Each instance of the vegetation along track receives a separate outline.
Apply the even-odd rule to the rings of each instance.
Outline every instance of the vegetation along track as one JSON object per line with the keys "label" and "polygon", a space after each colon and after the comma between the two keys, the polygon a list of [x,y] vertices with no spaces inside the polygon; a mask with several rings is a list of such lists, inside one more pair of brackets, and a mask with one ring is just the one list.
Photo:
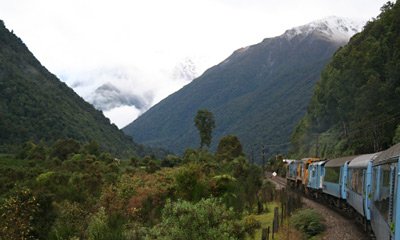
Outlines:
{"label": "vegetation along track", "polygon": [[[306,208],[310,208],[314,209],[322,215],[325,219],[326,230],[321,239],[326,240],[335,240],[339,239],[344,240],[352,240],[369,239],[369,236],[364,232],[362,230],[359,224],[353,219],[348,218],[338,212],[337,211],[326,206],[309,198],[303,197],[302,201]],[[277,189],[286,188],[286,179],[278,176],[274,176],[269,172],[265,174],[269,180],[275,184]]]}

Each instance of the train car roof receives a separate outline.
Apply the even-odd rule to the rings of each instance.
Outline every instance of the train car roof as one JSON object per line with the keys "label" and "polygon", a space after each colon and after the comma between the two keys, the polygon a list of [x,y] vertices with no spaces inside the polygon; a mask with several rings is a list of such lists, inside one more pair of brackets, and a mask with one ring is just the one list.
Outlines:
{"label": "train car roof", "polygon": [[397,160],[397,159],[400,155],[400,143],[397,144],[382,152],[374,159],[373,164],[373,165],[377,165],[387,163],[385,162],[390,162],[393,160]]}
{"label": "train car roof", "polygon": [[285,163],[290,164],[299,160],[291,159],[283,159],[283,163],[284,161]]}
{"label": "train car roof", "polygon": [[335,158],[337,159],[328,160],[326,164],[325,163],[325,167],[339,167],[345,164],[345,162],[350,161],[358,156],[345,156],[347,157]]}
{"label": "train car roof", "polygon": [[312,157],[308,157],[306,158],[302,158],[300,161],[306,162],[304,161],[309,161],[309,160],[313,162],[315,161],[319,161],[321,159],[319,158]]}
{"label": "train car roof", "polygon": [[351,161],[348,166],[350,167],[348,168],[365,168],[367,167],[369,162],[373,160],[377,157],[379,153],[374,153],[372,154],[367,154],[361,155],[357,157],[352,160]]}
{"label": "train car roof", "polygon": [[326,163],[326,161],[317,161],[319,162],[314,162],[309,165],[324,165],[322,164]]}

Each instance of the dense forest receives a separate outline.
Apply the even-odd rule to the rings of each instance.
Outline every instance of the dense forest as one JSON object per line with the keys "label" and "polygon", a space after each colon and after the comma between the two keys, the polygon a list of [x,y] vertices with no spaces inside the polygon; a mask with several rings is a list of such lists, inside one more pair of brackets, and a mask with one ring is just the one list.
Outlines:
{"label": "dense forest", "polygon": [[71,139],[59,140],[52,145],[29,143],[24,144],[16,155],[0,155],[0,240],[19,239],[165,239],[197,239],[243,239],[258,226],[250,214],[254,212],[261,212],[260,203],[265,202],[273,191],[272,185],[268,182],[263,182],[261,168],[248,163],[241,150],[241,145],[236,137],[227,136],[215,154],[202,150],[188,149],[182,157],[169,155],[162,159],[156,159],[150,156],[142,158],[133,157],[129,160],[119,160],[100,150],[99,145],[94,142],[83,144]]}
{"label": "dense forest", "polygon": [[292,151],[294,156],[319,155],[323,157],[332,157],[342,155],[376,152],[386,148],[400,141],[400,30],[400,2],[394,3],[389,2],[381,8],[381,14],[375,19],[367,23],[362,32],[354,36],[347,45],[337,51],[330,62],[322,72],[321,79],[317,84],[306,115],[297,126],[292,136],[293,147]]}
{"label": "dense forest", "polygon": [[61,138],[72,138],[84,142],[97,141],[103,149],[115,153],[120,156],[134,154],[144,156],[151,150],[134,142],[107,119],[103,114],[81,98],[74,91],[43,67],[20,39],[7,29],[2,21],[0,21],[0,137],[0,152],[12,152],[20,145],[29,140],[37,142],[41,141],[52,143]]}

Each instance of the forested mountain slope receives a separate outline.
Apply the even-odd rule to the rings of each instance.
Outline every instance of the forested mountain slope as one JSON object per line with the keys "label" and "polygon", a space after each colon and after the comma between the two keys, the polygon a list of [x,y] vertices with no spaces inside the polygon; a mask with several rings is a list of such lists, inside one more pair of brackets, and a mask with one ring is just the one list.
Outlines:
{"label": "forested mountain slope", "polygon": [[375,20],[368,23],[362,32],[353,37],[347,45],[336,52],[333,58],[322,73],[321,81],[317,85],[306,115],[301,121],[293,133],[292,140],[294,146],[293,153],[299,156],[315,154],[317,145],[320,156],[331,157],[341,155],[375,152],[386,148],[395,142],[399,142],[400,134],[400,10],[400,2],[394,3],[389,3],[382,7],[382,12]]}
{"label": "forested mountain slope", "polygon": [[[289,30],[279,37],[265,39],[261,43],[237,50],[223,62],[209,69],[201,76],[177,92],[165,99],[145,113],[123,130],[139,142],[153,146],[162,147],[175,152],[182,152],[186,147],[199,147],[199,137],[193,121],[196,111],[205,108],[214,113],[216,124],[216,128],[214,132],[214,147],[220,138],[225,135],[232,134],[237,135],[242,143],[247,154],[253,151],[259,154],[263,145],[289,142],[290,135],[295,125],[305,113],[315,83],[319,78],[321,70],[339,46],[344,45],[352,34],[356,32],[360,26],[350,21],[332,17]],[[287,145],[269,146],[267,150],[270,154],[280,151],[287,151],[288,144]]]}
{"label": "forested mountain slope", "polygon": [[49,143],[61,138],[72,138],[84,142],[95,140],[106,150],[119,154],[130,153],[142,154],[145,148],[135,143],[114,125],[99,111],[86,102],[44,67],[39,62],[20,39],[8,30],[0,20],[0,148],[1,152],[8,152],[16,146],[29,140],[38,141],[42,140]]}

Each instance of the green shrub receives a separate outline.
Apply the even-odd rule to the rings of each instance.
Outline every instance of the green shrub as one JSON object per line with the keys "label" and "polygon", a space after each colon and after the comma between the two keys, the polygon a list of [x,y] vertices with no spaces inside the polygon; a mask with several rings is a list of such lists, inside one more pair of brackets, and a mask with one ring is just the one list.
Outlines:
{"label": "green shrub", "polygon": [[[125,240],[123,232],[122,224],[118,219],[110,219],[106,214],[105,210],[101,207],[98,212],[93,215],[90,220],[87,230],[88,240]],[[110,220],[115,220],[111,222]]]}
{"label": "green shrub", "polygon": [[314,236],[324,231],[325,227],[323,223],[324,220],[322,216],[314,210],[312,209],[303,209],[298,211],[293,215],[291,219],[293,224],[296,229],[304,233],[309,237]]}
{"label": "green shrub", "polygon": [[150,236],[146,239],[158,239],[163,240],[184,239],[201,240],[205,239],[212,240],[221,240],[242,239],[243,233],[243,226],[237,221],[237,217],[232,209],[227,209],[218,198],[209,198],[207,199],[203,199],[196,203],[180,200],[176,202],[167,201],[162,216],[162,220],[160,224],[153,227]]}
{"label": "green shrub", "polygon": [[261,222],[256,219],[254,215],[248,215],[250,216],[246,216],[243,220],[244,231],[252,238],[254,238],[255,232],[255,230],[260,228],[261,226]]}

